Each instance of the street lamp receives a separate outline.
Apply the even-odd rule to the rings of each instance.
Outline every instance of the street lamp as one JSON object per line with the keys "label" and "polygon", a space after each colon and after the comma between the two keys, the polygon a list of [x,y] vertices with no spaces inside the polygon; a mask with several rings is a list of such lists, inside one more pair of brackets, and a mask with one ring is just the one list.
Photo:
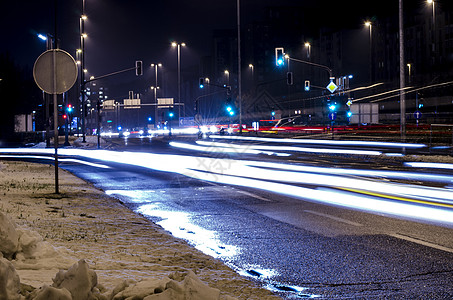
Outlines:
{"label": "street lamp", "polygon": [[432,28],[431,33],[432,31],[432,52],[435,53],[436,36],[435,15],[435,1],[433,0],[427,0],[427,4],[432,5]]}
{"label": "street lamp", "polygon": [[85,78],[85,74],[87,71],[85,68],[85,39],[87,38],[87,34],[85,32],[85,22],[87,19],[85,12],[85,0],[82,0],[82,14],[80,18],[80,53],[81,71],[82,69],[81,76],[81,86],[80,90],[81,94],[81,102],[82,110],[81,108],[82,134],[82,142],[85,143],[86,141],[86,109],[85,105],[86,99],[86,94],[85,87],[86,89]]}
{"label": "street lamp", "polygon": [[47,36],[42,34],[38,34],[38,36],[37,34],[38,38],[42,40],[43,41],[47,41]]}
{"label": "street lamp", "polygon": [[372,80],[372,22],[370,21],[366,21],[365,24],[366,27],[369,27],[369,45],[370,43],[369,52],[369,78],[371,84]]}
{"label": "street lamp", "polygon": [[305,42],[304,46],[307,48],[307,59],[310,60],[311,48],[311,44],[309,42]]}
{"label": "street lamp", "polygon": [[227,70],[225,70],[224,73],[226,77],[227,81],[226,79],[226,84],[229,85],[229,78],[230,80],[229,71]]}
{"label": "street lamp", "polygon": [[411,71],[412,65],[411,63],[407,63],[408,71],[408,75],[409,83],[411,83]]}
{"label": "street lamp", "polygon": [[[45,110],[45,117],[46,137],[46,147],[50,147],[50,134],[49,105],[50,101],[47,94],[43,91],[43,95]],[[53,42],[54,38],[50,35],[38,34],[38,38],[42,41],[46,41],[46,50],[49,50],[53,48]]]}
{"label": "street lamp", "polygon": [[433,19],[433,26],[435,23],[435,1],[433,0],[427,0],[427,3],[431,5],[432,5]]}
{"label": "street lamp", "polygon": [[184,47],[187,45],[184,43],[182,43],[172,42],[172,47],[177,47],[177,52],[178,70],[178,104],[179,102],[178,109],[178,115],[180,118],[181,114],[181,109],[180,111],[181,105],[181,57],[180,50],[181,46]]}
{"label": "street lamp", "polygon": [[406,109],[406,105],[405,103],[406,99],[404,91],[405,87],[405,69],[404,64],[405,60],[404,51],[404,23],[403,16],[404,18],[403,9],[403,0],[399,0],[399,58],[400,80],[400,127],[401,139],[404,141],[406,138],[406,115],[405,117]]}
{"label": "street lamp", "polygon": [[155,127],[156,129],[158,124],[157,122],[158,116],[158,112],[157,93],[157,89],[159,89],[158,84],[158,67],[162,67],[162,64],[160,63],[154,64],[154,63],[150,66],[155,68],[155,87],[157,88],[152,87],[150,88],[154,89],[154,93],[155,107]]}

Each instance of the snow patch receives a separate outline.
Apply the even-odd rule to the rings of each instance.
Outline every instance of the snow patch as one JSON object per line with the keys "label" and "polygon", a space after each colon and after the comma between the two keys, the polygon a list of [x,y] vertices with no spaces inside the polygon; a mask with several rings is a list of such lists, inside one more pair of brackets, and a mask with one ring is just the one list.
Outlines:
{"label": "snow patch", "polygon": [[[191,271],[184,273],[175,273],[165,278],[147,278],[139,281],[127,280],[119,284],[112,291],[107,291],[98,281],[96,272],[90,268],[84,258],[74,263],[66,271],[61,270],[56,274],[52,286],[44,285],[39,288],[21,289],[20,279],[15,268],[25,267],[39,270],[64,265],[74,261],[73,257],[69,255],[69,251],[62,251],[45,242],[37,232],[25,229],[16,229],[16,225],[0,212],[0,238],[1,242],[0,261],[0,299],[9,300],[114,300],[139,299],[148,300],[220,300],[220,290],[210,287],[204,283]],[[235,298],[227,296],[222,299],[230,300]]]}

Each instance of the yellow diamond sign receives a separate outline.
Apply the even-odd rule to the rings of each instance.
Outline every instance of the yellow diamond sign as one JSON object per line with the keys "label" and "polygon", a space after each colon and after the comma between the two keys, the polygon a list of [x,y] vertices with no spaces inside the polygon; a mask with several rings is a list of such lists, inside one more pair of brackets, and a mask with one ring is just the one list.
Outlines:
{"label": "yellow diamond sign", "polygon": [[327,86],[326,88],[332,93],[333,93],[337,90],[338,86],[333,82],[331,81]]}

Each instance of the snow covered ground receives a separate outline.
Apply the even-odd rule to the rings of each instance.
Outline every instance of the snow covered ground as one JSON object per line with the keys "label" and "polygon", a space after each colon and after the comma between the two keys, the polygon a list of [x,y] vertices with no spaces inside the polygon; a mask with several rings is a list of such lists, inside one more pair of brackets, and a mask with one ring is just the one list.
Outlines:
{"label": "snow covered ground", "polygon": [[54,167],[50,165],[0,161],[0,299],[45,299],[49,300],[58,299],[144,299],[148,300],[185,299],[201,300],[206,299],[281,299],[262,287],[239,275],[220,261],[202,253],[182,240],[174,237],[157,225],[129,210],[116,200],[78,178],[64,171],[59,172],[60,182],[60,195],[54,194]]}

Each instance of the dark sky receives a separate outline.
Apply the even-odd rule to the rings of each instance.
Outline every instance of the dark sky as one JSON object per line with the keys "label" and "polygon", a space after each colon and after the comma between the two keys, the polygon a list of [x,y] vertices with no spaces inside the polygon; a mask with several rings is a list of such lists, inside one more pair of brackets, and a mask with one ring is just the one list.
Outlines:
{"label": "dark sky", "polygon": [[[170,47],[171,40],[188,43],[184,53],[186,63],[197,65],[201,56],[210,54],[212,30],[217,29],[236,29],[236,0],[218,0],[214,1],[202,0],[129,0],[86,0],[86,13],[89,19],[86,23],[86,31],[88,35],[86,42],[86,66],[90,73],[97,76],[125,68],[132,67],[137,59],[143,60],[146,67],[153,62],[162,62],[172,69],[176,63],[175,50]],[[35,60],[45,49],[45,44],[36,37],[37,32],[54,34],[54,6],[57,2],[57,32],[61,42],[61,48],[73,55],[79,46],[79,18],[81,14],[82,0],[39,0],[7,1],[3,0],[0,5],[2,16],[0,23],[2,38],[0,53],[9,52],[19,65],[32,67]],[[262,19],[265,6],[287,5],[303,7],[306,11],[305,24],[310,24],[306,32],[316,32],[320,26],[328,26],[340,28],[359,28],[368,17],[383,17],[390,14],[398,15],[398,0],[339,1],[323,0],[241,0],[242,25]],[[426,8],[426,0],[405,0],[405,8],[415,7]],[[451,0],[438,0],[439,5],[450,5]]]}

